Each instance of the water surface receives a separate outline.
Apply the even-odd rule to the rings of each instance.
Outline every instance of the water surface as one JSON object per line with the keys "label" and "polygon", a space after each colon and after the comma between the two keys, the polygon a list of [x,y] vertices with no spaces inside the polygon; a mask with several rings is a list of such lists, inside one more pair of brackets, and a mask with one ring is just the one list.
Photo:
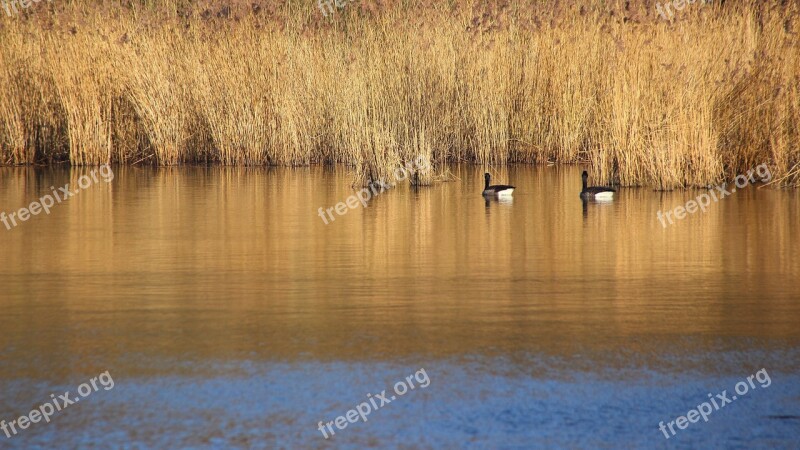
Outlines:
{"label": "water surface", "polygon": [[[0,419],[10,420],[107,370],[116,384],[9,439],[0,433],[0,447],[254,448],[347,447],[479,448],[721,446],[795,448],[800,429],[800,385],[798,343],[800,336],[800,194],[750,186],[675,224],[663,228],[655,213],[682,205],[702,191],[654,192],[648,189],[623,189],[611,204],[583,204],[579,198],[581,168],[521,166],[492,170],[497,182],[516,184],[513,203],[487,202],[480,195],[484,171],[475,166],[454,166],[455,181],[420,189],[396,187],[325,225],[318,212],[348,199],[352,177],[347,168],[115,168],[113,182],[101,181],[8,231],[0,223]],[[0,168],[0,211],[12,212],[68,183],[74,188],[89,169]],[[421,368],[430,376],[430,386],[413,391],[325,441],[317,422],[331,420]],[[659,422],[672,420],[764,367],[772,381],[667,440],[658,428]]]}

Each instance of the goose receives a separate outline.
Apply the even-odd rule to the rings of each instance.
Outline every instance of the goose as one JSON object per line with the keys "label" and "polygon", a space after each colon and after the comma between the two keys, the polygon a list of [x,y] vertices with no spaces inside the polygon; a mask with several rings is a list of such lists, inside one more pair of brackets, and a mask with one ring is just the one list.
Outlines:
{"label": "goose", "polygon": [[587,187],[588,172],[583,170],[582,177],[582,190],[579,196],[583,199],[588,200],[592,199],[597,200],[612,200],[615,192],[616,192],[614,188],[598,186]]}
{"label": "goose", "polygon": [[511,197],[516,186],[504,185],[498,185],[490,186],[490,182],[491,176],[489,173],[485,173],[485,187],[482,193],[484,196]]}

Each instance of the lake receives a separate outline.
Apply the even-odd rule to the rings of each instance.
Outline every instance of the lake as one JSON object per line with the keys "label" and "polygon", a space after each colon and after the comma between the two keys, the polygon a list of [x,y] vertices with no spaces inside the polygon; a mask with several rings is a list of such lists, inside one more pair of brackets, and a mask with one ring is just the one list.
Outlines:
{"label": "lake", "polygon": [[[491,170],[497,182],[517,185],[511,203],[483,199],[483,169],[474,165],[453,165],[454,181],[416,189],[402,186],[381,193],[325,223],[318,214],[353,195],[349,168],[113,167],[113,180],[90,176],[90,168],[0,168],[0,210],[9,215],[68,184],[76,194],[13,226],[0,226],[0,420],[13,421],[68,390],[77,402],[15,433],[0,434],[0,448],[554,448],[657,448],[676,447],[797,448],[800,420],[800,193],[750,186],[664,227],[656,214],[685,204],[705,191],[658,192],[645,188],[623,188],[611,203],[583,203],[579,197],[581,166],[516,166]],[[675,420],[719,395],[730,399],[698,421]],[[372,411],[340,428],[335,419],[366,403]],[[85,397],[78,387],[105,372],[114,385],[97,383]],[[387,401],[371,402],[385,389]]]}

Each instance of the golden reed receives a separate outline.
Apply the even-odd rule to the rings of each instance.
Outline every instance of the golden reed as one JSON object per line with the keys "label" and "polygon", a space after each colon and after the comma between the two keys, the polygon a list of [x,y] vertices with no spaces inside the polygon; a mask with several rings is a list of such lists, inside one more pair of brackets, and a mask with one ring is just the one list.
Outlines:
{"label": "golden reed", "polygon": [[[765,162],[783,185],[800,185],[800,3],[795,0],[698,3],[664,19],[654,1],[531,1],[467,2],[368,0],[346,2],[323,15],[316,0],[275,3],[246,1],[74,2],[38,2],[11,15],[0,10],[0,164],[48,163],[67,160],[76,165],[123,164],[202,164],[295,165],[342,163],[354,166],[360,182],[385,178],[394,167],[423,156],[439,169],[447,162],[466,161],[488,165],[521,162],[589,162],[596,180],[666,189],[708,185]],[[414,180],[427,185],[432,178]]]}

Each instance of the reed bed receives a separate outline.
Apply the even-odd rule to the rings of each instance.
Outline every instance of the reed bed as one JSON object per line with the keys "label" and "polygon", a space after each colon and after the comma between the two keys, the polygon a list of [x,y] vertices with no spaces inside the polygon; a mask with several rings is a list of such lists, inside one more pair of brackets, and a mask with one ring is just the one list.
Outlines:
{"label": "reed bed", "polygon": [[[783,186],[800,186],[800,1],[690,4],[669,22],[657,16],[654,1],[578,1],[423,2],[352,1],[323,18],[315,2],[231,2],[100,2],[93,6],[66,2],[31,7],[0,22],[0,164],[32,164],[67,161],[74,165],[119,164],[184,164],[273,165],[352,164],[358,184],[391,176],[392,169],[424,156],[441,172],[446,163],[468,161],[489,166],[513,163],[588,163],[597,180],[665,189],[709,185],[766,162]],[[410,182],[430,185],[435,173]]]}

